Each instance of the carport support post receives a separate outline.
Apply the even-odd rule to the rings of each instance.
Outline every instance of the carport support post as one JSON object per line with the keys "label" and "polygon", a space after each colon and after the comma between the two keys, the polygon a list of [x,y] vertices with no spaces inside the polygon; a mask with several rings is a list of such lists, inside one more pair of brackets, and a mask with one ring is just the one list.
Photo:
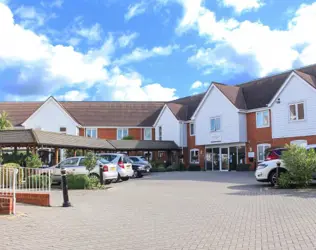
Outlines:
{"label": "carport support post", "polygon": [[55,148],[55,164],[58,164],[59,162],[59,158],[58,154],[59,152],[59,148]]}

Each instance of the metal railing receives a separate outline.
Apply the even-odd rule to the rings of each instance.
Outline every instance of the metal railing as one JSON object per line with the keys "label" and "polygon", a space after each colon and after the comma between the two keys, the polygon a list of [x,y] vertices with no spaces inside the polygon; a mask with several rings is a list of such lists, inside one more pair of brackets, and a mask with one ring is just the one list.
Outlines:
{"label": "metal railing", "polygon": [[18,170],[14,168],[1,168],[0,166],[0,198],[1,196],[8,197],[12,197],[13,201],[13,214],[15,214],[16,200],[16,181]]}

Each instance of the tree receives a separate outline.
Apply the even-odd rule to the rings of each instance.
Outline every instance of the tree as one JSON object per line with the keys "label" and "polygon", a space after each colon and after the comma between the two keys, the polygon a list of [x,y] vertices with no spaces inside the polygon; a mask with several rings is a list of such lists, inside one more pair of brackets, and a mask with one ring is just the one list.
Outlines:
{"label": "tree", "polygon": [[86,155],[85,157],[84,164],[89,172],[92,171],[95,167],[97,163],[97,158],[95,154],[93,152],[89,151]]}
{"label": "tree", "polygon": [[8,118],[8,114],[4,111],[3,110],[0,116],[0,130],[4,130],[11,129],[13,127],[11,122],[10,122]]}
{"label": "tree", "polygon": [[32,155],[31,155],[26,158],[26,167],[29,168],[40,168],[42,166],[42,162],[38,155],[36,154]]}

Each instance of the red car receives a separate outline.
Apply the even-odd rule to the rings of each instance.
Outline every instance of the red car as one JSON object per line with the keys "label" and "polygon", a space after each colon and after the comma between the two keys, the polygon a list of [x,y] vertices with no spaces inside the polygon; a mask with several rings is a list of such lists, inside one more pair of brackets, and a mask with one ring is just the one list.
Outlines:
{"label": "red car", "polygon": [[273,149],[268,149],[266,156],[266,161],[272,160],[279,159],[281,158],[282,152],[288,150],[285,148],[271,148]]}

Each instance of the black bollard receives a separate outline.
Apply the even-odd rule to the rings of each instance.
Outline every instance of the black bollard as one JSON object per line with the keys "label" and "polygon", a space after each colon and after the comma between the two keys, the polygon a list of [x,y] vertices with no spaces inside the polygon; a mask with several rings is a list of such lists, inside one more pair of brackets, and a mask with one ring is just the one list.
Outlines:
{"label": "black bollard", "polygon": [[103,167],[100,163],[99,168],[99,176],[100,184],[103,185],[104,184],[103,177]]}
{"label": "black bollard", "polygon": [[65,207],[70,207],[71,205],[70,201],[69,203],[68,188],[66,172],[66,169],[62,168],[61,171],[62,181],[63,197],[63,202],[62,206]]}

